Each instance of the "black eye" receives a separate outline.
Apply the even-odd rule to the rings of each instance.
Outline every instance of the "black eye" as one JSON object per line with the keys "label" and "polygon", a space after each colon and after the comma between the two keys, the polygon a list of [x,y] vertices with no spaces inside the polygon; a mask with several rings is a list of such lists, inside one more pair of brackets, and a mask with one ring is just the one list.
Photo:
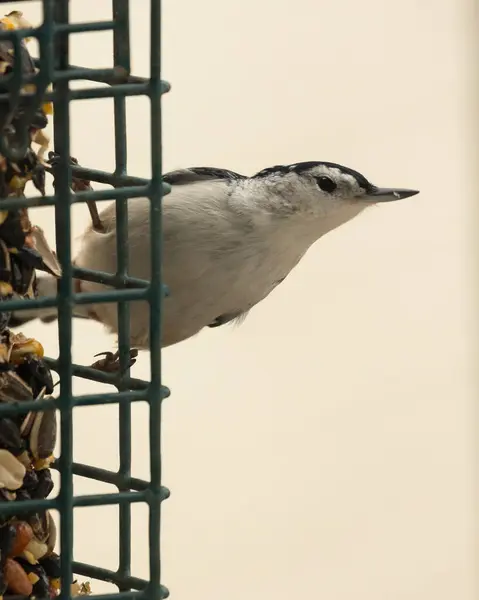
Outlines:
{"label": "black eye", "polygon": [[332,193],[337,187],[336,183],[333,180],[328,177],[324,176],[316,177],[317,183],[320,189],[328,193]]}

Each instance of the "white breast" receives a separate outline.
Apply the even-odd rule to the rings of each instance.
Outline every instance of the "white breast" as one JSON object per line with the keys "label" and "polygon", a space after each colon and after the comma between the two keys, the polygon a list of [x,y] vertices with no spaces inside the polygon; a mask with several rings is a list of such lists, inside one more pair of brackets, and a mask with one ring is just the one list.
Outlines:
{"label": "white breast", "polygon": [[[203,184],[173,187],[172,193],[164,198],[163,211],[163,279],[172,294],[164,300],[163,317],[163,346],[171,345],[191,336],[223,315],[246,312],[270,293],[274,288],[297,264],[312,242],[285,221],[278,220],[252,206],[247,210],[239,209],[230,199],[230,189],[220,182],[210,182]],[[149,226],[149,200],[140,198],[132,201],[129,217],[129,239],[130,275],[148,280],[150,271]],[[116,265],[116,231],[108,235],[89,233],[86,237],[86,245],[78,258],[77,265],[87,268],[113,272]],[[149,319],[148,304],[131,303],[131,325],[132,343],[145,348],[148,342]],[[101,320],[113,330],[117,330],[116,311],[114,306],[98,305],[94,308]],[[114,209],[108,207],[101,218],[114,220]],[[98,291],[98,284],[86,284],[86,291]]]}

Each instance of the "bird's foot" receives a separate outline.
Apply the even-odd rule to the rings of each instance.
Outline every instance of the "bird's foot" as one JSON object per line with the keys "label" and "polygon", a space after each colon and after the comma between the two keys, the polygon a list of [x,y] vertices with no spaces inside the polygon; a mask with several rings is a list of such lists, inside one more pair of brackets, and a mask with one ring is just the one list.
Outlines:
{"label": "bird's foot", "polygon": [[[90,366],[90,367],[103,372],[110,373],[116,373],[121,371],[120,366],[119,351],[114,353],[110,352],[104,352],[96,354],[95,357],[100,356],[104,356],[104,358],[99,359]],[[138,355],[138,349],[130,349],[129,354],[129,358],[127,366],[126,364],[126,370],[132,366],[136,363],[136,358]]]}

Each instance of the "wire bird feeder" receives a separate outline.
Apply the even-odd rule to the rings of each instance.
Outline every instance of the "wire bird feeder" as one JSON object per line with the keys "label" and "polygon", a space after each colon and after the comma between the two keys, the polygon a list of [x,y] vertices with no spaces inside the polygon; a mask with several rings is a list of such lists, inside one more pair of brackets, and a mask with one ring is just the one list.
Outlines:
{"label": "wire bird feeder", "polygon": [[[170,493],[161,484],[160,428],[161,424],[161,401],[170,392],[161,386],[160,355],[160,310],[164,289],[160,279],[161,198],[169,189],[161,181],[161,95],[170,89],[160,78],[160,0],[150,0],[151,51],[149,79],[130,76],[129,0],[111,0],[112,20],[100,22],[69,23],[69,0],[42,0],[44,22],[33,28],[17,10],[0,19],[0,317],[0,596],[7,598],[68,598],[92,593],[88,583],[78,586],[74,575],[115,583],[119,592],[91,597],[107,600],[142,598],[156,600],[168,597],[168,590],[160,584],[160,507]],[[116,168],[113,174],[80,166],[70,155],[70,102],[81,99],[114,97]],[[71,263],[71,202],[87,202],[96,227],[95,200],[116,200],[118,259],[116,275],[75,268]],[[119,331],[118,374],[72,364],[72,304],[94,302],[118,302]],[[72,462],[73,407],[119,404],[120,469],[114,472]],[[115,572],[73,560],[73,512],[75,507],[119,505],[119,569]],[[141,95],[151,98],[151,133],[152,179],[148,180],[127,176],[125,98]],[[127,199],[142,196],[151,198],[151,281],[143,281],[128,277]],[[58,306],[59,359],[44,358],[40,342],[9,330],[9,313],[35,307]],[[151,380],[146,381],[130,378],[128,369],[133,355],[129,345],[129,301],[146,300],[150,303],[150,336]],[[96,31],[113,31],[114,68],[89,69],[69,64],[69,34]],[[131,401],[147,400],[150,410],[150,482],[131,477]],[[144,502],[149,506],[148,540],[150,576],[148,581],[131,575],[131,503]],[[50,249],[41,230],[30,222],[28,207],[55,206],[56,253]],[[116,485],[118,493],[83,496],[74,496],[73,474]],[[72,396],[72,378],[76,376],[117,386],[118,393]],[[58,297],[36,299],[36,270],[44,270],[58,277]],[[73,293],[73,277],[107,284],[113,289],[97,294]],[[45,161],[49,140],[44,130],[53,111],[54,117],[54,150]],[[69,81],[88,80],[109,85],[70,91]],[[48,498],[53,489],[50,468],[59,469],[61,484],[57,498]],[[57,534],[50,510],[59,510],[61,556],[55,553]],[[34,61],[27,50],[27,40],[32,37],[38,40],[41,56]],[[53,457],[57,431],[57,410],[60,414],[61,449],[59,459]],[[55,195],[45,196],[45,176],[53,175]],[[30,180],[41,195],[27,199],[23,191]],[[50,369],[59,373],[60,397],[55,397]],[[112,189],[93,191],[90,180],[111,185]]]}

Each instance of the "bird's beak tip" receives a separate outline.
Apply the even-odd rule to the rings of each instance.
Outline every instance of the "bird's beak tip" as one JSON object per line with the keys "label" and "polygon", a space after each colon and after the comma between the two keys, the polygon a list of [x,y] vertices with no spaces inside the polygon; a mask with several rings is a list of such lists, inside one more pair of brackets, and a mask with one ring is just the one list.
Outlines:
{"label": "bird's beak tip", "polygon": [[420,193],[419,190],[404,189],[398,188],[379,188],[375,187],[367,194],[366,198],[370,200],[375,203],[380,202],[385,202],[394,201],[411,197]]}
{"label": "bird's beak tip", "polygon": [[403,194],[402,196],[401,194],[401,198],[405,198],[413,196],[418,194],[421,192],[418,190],[405,190]]}

